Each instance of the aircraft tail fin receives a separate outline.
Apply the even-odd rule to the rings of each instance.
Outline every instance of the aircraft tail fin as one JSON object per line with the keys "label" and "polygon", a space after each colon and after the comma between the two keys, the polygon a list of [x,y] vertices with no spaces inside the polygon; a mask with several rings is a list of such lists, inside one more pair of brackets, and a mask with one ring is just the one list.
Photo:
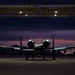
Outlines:
{"label": "aircraft tail fin", "polygon": [[54,34],[52,37],[52,49],[53,47],[52,53],[52,57],[54,61],[55,59],[55,55],[54,44]]}

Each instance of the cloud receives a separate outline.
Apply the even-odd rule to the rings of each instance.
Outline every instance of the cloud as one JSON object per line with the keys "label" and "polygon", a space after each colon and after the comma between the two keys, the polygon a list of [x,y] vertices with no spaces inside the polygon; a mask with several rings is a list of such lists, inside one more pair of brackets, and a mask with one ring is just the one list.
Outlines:
{"label": "cloud", "polygon": [[58,31],[54,31],[46,34],[48,35],[46,36],[49,36],[49,34],[54,35],[55,35],[55,38],[58,39],[71,40],[75,40],[75,30],[56,30]]}
{"label": "cloud", "polygon": [[59,39],[68,40],[75,40],[75,30],[64,30],[50,31],[44,31],[44,30],[40,32],[36,31],[38,32],[30,31],[9,31],[11,32],[7,31],[1,31],[0,34],[0,41],[5,41],[14,40],[12,41],[17,40],[19,40],[19,37],[22,36],[23,36],[23,39],[27,39],[25,40],[32,39],[39,39],[37,38],[41,39],[39,38],[46,39],[50,39],[52,36],[53,34],[55,37],[55,39]]}

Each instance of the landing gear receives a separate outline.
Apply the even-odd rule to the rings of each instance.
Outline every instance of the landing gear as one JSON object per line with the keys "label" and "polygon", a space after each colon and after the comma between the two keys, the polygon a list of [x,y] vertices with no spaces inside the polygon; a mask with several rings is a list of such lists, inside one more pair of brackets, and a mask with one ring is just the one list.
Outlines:
{"label": "landing gear", "polygon": [[30,55],[26,55],[26,60],[28,60],[29,56]]}
{"label": "landing gear", "polygon": [[45,61],[45,50],[43,50],[43,55]]}
{"label": "landing gear", "polygon": [[55,57],[55,51],[53,49],[52,54],[52,59],[55,60],[56,60]]}
{"label": "landing gear", "polygon": [[28,50],[26,53],[26,60],[28,60],[29,56]]}
{"label": "landing gear", "polygon": [[34,50],[32,55],[33,61],[34,59]]}

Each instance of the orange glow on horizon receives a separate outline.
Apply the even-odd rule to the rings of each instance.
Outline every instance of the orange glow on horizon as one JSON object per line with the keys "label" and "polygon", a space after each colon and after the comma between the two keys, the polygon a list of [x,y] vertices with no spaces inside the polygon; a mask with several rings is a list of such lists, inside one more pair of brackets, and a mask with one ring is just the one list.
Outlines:
{"label": "orange glow on horizon", "polygon": [[[73,40],[67,40],[59,39],[55,39],[55,47],[60,47],[67,46],[71,46],[75,45],[75,41]],[[9,46],[14,45],[15,44],[20,45],[20,41],[19,40],[17,41],[2,41],[1,40],[0,45]],[[36,43],[39,43],[43,41],[44,40],[46,39],[43,38],[37,38],[32,40],[35,40]],[[28,40],[24,39],[22,42],[23,46],[27,46],[27,43],[29,39]],[[52,39],[49,40],[52,42]]]}

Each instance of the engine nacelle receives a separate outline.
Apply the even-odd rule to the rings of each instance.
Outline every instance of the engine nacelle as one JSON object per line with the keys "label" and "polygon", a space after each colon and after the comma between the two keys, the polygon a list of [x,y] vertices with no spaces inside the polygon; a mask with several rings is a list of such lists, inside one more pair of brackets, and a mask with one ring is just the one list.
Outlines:
{"label": "engine nacelle", "polygon": [[43,47],[45,48],[49,48],[50,44],[51,46],[50,40],[44,40],[43,43]]}
{"label": "engine nacelle", "polygon": [[35,41],[33,40],[29,40],[27,44],[29,48],[34,48]]}

